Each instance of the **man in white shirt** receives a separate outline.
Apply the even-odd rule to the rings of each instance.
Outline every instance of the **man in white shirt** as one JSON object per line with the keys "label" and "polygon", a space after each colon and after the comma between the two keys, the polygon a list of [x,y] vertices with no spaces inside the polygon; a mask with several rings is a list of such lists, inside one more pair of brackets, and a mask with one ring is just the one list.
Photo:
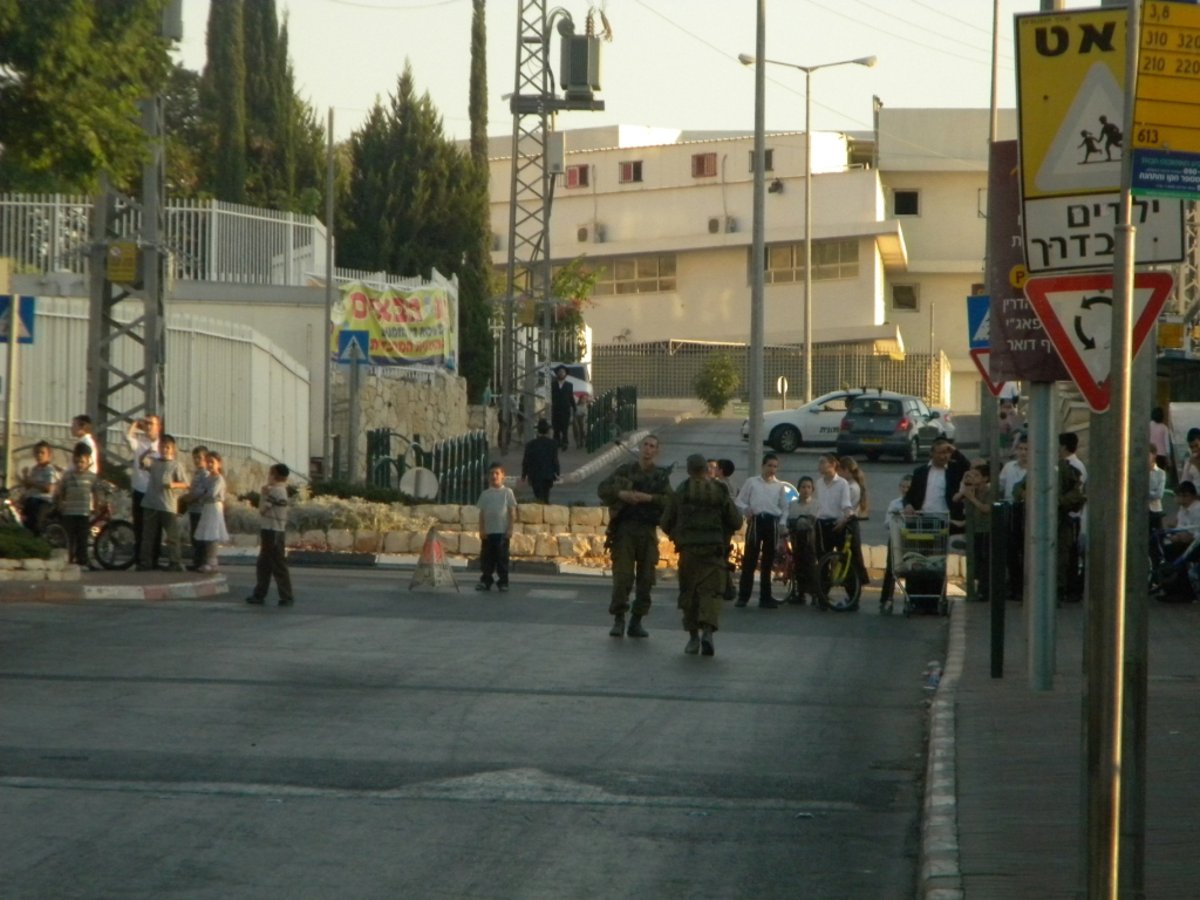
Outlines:
{"label": "man in white shirt", "polygon": [[784,484],[777,479],[778,457],[771,452],[763,457],[761,475],[747,478],[738,493],[735,503],[747,522],[737,606],[745,607],[753,590],[754,573],[761,556],[760,593],[759,608],[777,608],[779,604],[772,597],[771,581],[778,535],[787,515],[788,500]]}
{"label": "man in white shirt", "polygon": [[817,549],[818,557],[826,551],[836,546],[840,531],[853,513],[853,507],[848,483],[837,472],[837,457],[832,454],[822,454],[818,459],[818,477],[815,483],[815,494],[818,511],[817,520],[819,545]]}
{"label": "man in white shirt", "polygon": [[1014,502],[1014,488],[1027,477],[1028,443],[1023,439],[1014,446],[1014,458],[1004,465],[998,477],[998,485],[1000,489],[1002,499],[1008,502]]}

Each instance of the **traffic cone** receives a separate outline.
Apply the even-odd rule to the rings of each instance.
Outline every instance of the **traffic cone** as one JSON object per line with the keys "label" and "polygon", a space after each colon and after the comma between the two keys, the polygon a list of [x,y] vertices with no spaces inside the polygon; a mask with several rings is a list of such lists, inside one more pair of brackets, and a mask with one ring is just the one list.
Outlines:
{"label": "traffic cone", "polygon": [[420,586],[439,587],[449,585],[459,590],[438,535],[436,526],[432,526],[427,533],[419,559],[410,584],[410,590]]}

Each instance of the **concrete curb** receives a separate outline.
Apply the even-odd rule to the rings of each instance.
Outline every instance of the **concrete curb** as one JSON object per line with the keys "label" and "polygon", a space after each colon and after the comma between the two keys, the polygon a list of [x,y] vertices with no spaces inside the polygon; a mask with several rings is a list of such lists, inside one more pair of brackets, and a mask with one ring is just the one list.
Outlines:
{"label": "concrete curb", "polygon": [[930,729],[923,808],[919,878],[921,896],[927,900],[959,900],[964,897],[961,873],[957,826],[956,741],[955,716],[956,692],[964,661],[967,606],[962,598],[953,598],[950,602],[950,631],[946,662],[930,710]]}
{"label": "concrete curb", "polygon": [[105,585],[87,585],[80,582],[29,582],[11,581],[0,586],[0,602],[77,602],[91,600],[123,601],[128,600],[155,601],[209,598],[230,593],[225,576],[217,574],[199,580],[170,583]]}

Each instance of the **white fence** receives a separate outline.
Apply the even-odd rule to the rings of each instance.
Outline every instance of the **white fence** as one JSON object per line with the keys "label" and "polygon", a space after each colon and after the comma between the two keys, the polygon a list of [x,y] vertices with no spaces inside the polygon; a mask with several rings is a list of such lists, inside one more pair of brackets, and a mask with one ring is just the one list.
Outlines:
{"label": "white fence", "polygon": [[[230,459],[245,458],[265,462],[282,461],[298,473],[307,473],[309,461],[309,370],[252,328],[243,325],[193,316],[167,315],[165,430],[175,436],[183,449],[203,443]],[[34,344],[19,346],[17,430],[21,435],[69,447],[69,421],[85,410],[87,373],[88,303],[60,298],[38,298]],[[126,372],[141,369],[142,347],[128,338],[113,344],[113,363]],[[116,429],[104,436],[107,448],[120,453],[125,447],[123,430]],[[121,408],[133,405],[141,395],[128,388],[128,397],[117,396],[115,405]],[[0,359],[8,352],[5,344]]]}
{"label": "white fence", "polygon": [[[281,286],[302,286],[324,281],[327,234],[326,225],[312,216],[210,200],[175,200],[168,200],[164,213],[165,243],[171,254],[172,279]],[[93,201],[90,197],[53,194],[0,194],[0,257],[14,258],[17,274],[62,272],[87,273]],[[140,209],[129,207],[118,220],[116,229],[121,236],[135,238],[140,227]],[[386,273],[365,273],[335,268],[335,275],[354,281],[369,274],[369,280],[393,284],[411,280]]]}

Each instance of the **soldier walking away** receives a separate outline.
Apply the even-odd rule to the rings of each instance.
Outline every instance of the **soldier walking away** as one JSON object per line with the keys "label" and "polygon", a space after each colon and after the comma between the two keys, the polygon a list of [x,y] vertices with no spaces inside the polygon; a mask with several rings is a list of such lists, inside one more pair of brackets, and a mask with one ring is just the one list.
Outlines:
{"label": "soldier walking away", "polygon": [[[598,496],[611,510],[605,546],[610,550],[613,573],[612,597],[609,610],[614,619],[610,636],[648,637],[642,621],[649,611],[658,555],[657,529],[670,488],[669,470],[654,464],[660,449],[658,437],[648,434],[641,442],[638,460],[619,467],[598,486]],[[631,619],[625,632],[626,613],[630,611],[629,593],[635,588]]]}
{"label": "soldier walking away", "polygon": [[726,546],[730,535],[742,526],[743,519],[724,485],[708,477],[706,459],[694,453],[687,460],[688,479],[669,495],[660,525],[674,543],[679,554],[678,574],[680,590],[678,604],[682,612],[683,628],[690,634],[684,653],[714,656],[713,634],[718,628],[726,578]]}

